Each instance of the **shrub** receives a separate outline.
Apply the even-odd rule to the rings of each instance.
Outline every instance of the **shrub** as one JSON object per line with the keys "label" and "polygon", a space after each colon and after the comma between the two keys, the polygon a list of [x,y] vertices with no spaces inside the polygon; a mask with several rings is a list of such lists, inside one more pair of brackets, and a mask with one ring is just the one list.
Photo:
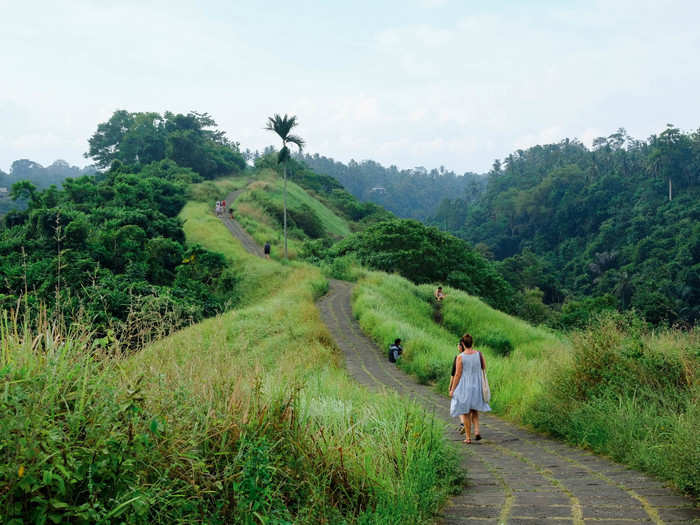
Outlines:
{"label": "shrub", "polygon": [[692,429],[698,426],[697,396],[700,392],[698,377],[699,366],[698,335],[695,331],[685,333],[671,330],[654,333],[648,331],[644,322],[630,315],[608,313],[598,317],[586,328],[572,334],[573,351],[571,360],[561,364],[548,380],[539,400],[534,405],[527,419],[536,426],[554,433],[570,441],[609,455],[618,460],[672,480],[682,489],[696,495],[700,492],[700,476],[697,471],[700,437]]}
{"label": "shrub", "polygon": [[321,220],[311,208],[306,204],[301,204],[298,208],[288,209],[288,218],[291,218],[295,225],[301,229],[305,234],[314,239],[315,239],[325,236],[325,229]]}
{"label": "shrub", "polygon": [[488,332],[484,333],[480,333],[474,334],[476,342],[481,345],[489,346],[498,355],[504,357],[509,355],[514,348],[512,343],[504,334],[496,332]]}

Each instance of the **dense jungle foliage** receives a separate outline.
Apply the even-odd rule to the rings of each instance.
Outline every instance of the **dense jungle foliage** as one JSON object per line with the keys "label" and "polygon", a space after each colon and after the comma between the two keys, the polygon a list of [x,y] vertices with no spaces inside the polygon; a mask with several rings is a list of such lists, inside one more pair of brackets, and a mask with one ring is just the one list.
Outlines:
{"label": "dense jungle foliage", "polygon": [[[499,260],[504,277],[516,288],[528,290],[547,304],[563,304],[558,321],[566,325],[583,325],[592,311],[609,308],[636,309],[651,323],[678,322],[692,324],[700,317],[700,131],[686,134],[670,125],[665,131],[644,141],[631,139],[623,130],[595,141],[591,150],[576,141],[565,140],[561,143],[535,147],[510,155],[503,165],[496,163],[489,175],[486,192],[475,202],[458,199],[444,201],[431,221],[437,224],[449,224],[455,234],[480,246]],[[540,309],[541,322],[555,313]]]}
{"label": "dense jungle foliage", "polygon": [[223,131],[216,129],[216,122],[206,113],[191,112],[186,115],[166,112],[162,115],[153,112],[131,113],[124,110],[117,110],[112,116],[109,121],[99,124],[97,130],[89,140],[89,151],[84,155],[93,159],[100,168],[108,167],[115,159],[130,165],[138,164],[143,165],[167,159],[174,161],[181,166],[190,168],[206,179],[243,170],[245,166],[245,160],[239,151],[238,144],[229,140]]}
{"label": "dense jungle foliage", "polygon": [[467,201],[475,200],[482,193],[486,183],[486,177],[469,172],[459,175],[442,167],[430,170],[420,166],[412,169],[400,170],[394,165],[387,168],[376,162],[369,160],[358,162],[352,160],[347,164],[316,154],[302,154],[296,158],[301,160],[315,172],[333,177],[349,192],[360,200],[375,203],[401,217],[418,219],[423,221],[432,216],[442,200],[448,197],[458,196]]}
{"label": "dense jungle foliage", "polygon": [[[91,152],[100,163],[111,162],[111,169],[97,175],[65,179],[61,191],[54,186],[41,191],[28,181],[17,182],[12,187],[13,197],[27,201],[27,210],[8,212],[0,228],[0,305],[4,308],[22,308],[32,311],[47,307],[51,315],[63,318],[69,323],[79,319],[91,327],[106,345],[118,341],[127,347],[135,347],[180,326],[214,314],[237,300],[235,286],[238,278],[227,266],[222,256],[197,246],[186,246],[182,225],[177,216],[187,199],[187,186],[202,179],[194,170],[177,164],[175,158],[185,165],[197,166],[199,151],[221,151],[220,158],[237,160],[218,164],[216,170],[236,171],[242,166],[240,154],[225,141],[219,132],[205,132],[201,126],[215,124],[197,115],[166,115],[165,124],[158,124],[177,138],[189,137],[190,145],[184,140],[168,142],[167,158],[139,155],[137,164],[124,164],[120,159],[131,160],[130,147],[143,152],[143,141],[130,138],[128,129],[100,154],[93,146],[115,119],[124,117],[124,112],[116,112],[109,123],[101,124],[91,140]],[[181,123],[185,129],[172,131],[166,122]],[[137,122],[146,114],[128,114]],[[210,177],[220,172],[208,171]]]}

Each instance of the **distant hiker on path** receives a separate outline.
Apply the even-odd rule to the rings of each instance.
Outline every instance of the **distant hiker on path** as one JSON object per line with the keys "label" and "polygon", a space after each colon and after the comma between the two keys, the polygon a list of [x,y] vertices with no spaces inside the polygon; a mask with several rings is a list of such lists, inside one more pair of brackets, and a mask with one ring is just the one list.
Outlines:
{"label": "distant hiker on path", "polygon": [[484,399],[482,371],[487,368],[482,354],[472,348],[474,338],[469,334],[464,334],[460,340],[459,346],[461,351],[456,360],[456,368],[450,391],[451,400],[450,413],[452,417],[459,417],[465,428],[465,438],[464,443],[471,444],[471,424],[474,423],[475,438],[478,442],[481,438],[479,427],[479,412],[491,411],[490,407]]}
{"label": "distant hiker on path", "polygon": [[270,257],[271,246],[269,241],[267,241],[264,246],[264,252],[265,258],[269,259]]}
{"label": "distant hiker on path", "polygon": [[397,338],[394,342],[389,348],[389,355],[388,357],[390,362],[396,363],[402,354],[403,353],[403,349],[401,345],[401,339]]}
{"label": "distant hiker on path", "polygon": [[446,296],[446,295],[443,291],[442,286],[437,286],[439,287],[435,290],[434,294],[436,301],[441,302]]}

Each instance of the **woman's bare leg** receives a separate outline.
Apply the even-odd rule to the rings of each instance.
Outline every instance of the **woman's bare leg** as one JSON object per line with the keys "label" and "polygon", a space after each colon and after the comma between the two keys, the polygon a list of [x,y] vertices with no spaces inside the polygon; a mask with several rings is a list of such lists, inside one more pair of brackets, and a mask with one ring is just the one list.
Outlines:
{"label": "woman's bare leg", "polygon": [[471,420],[469,414],[460,414],[460,419],[464,426],[465,430],[465,439],[464,441],[468,443],[472,440],[470,440],[471,432]]}
{"label": "woman's bare leg", "polygon": [[479,414],[477,410],[471,410],[470,412],[470,416],[473,422],[474,426],[475,435],[480,435],[479,416]]}

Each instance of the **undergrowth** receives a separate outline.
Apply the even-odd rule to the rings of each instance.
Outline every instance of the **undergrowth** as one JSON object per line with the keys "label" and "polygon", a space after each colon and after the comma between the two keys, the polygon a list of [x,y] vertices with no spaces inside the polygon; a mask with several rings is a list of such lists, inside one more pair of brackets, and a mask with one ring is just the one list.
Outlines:
{"label": "undergrowth", "polygon": [[695,330],[688,332],[669,329],[653,332],[632,317],[609,314],[599,318],[588,327],[572,335],[572,359],[557,368],[547,379],[543,394],[527,416],[527,421],[579,445],[587,447],[672,481],[681,489],[696,496],[700,493],[700,436],[697,431],[700,426],[699,397],[700,334]]}

